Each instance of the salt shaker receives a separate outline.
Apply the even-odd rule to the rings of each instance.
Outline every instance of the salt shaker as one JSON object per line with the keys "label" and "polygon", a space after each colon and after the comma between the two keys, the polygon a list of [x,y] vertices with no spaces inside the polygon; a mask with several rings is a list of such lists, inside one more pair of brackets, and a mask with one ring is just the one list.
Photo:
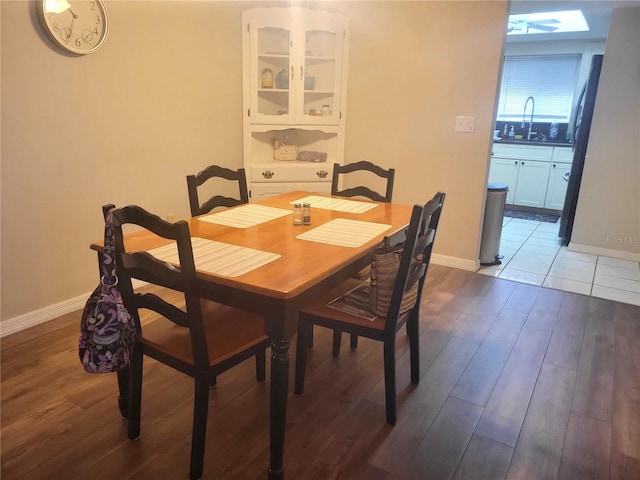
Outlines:
{"label": "salt shaker", "polygon": [[293,207],[293,224],[296,225],[302,225],[303,223],[303,209],[301,204],[299,203],[295,203]]}
{"label": "salt shaker", "polygon": [[306,225],[310,225],[311,223],[311,208],[310,203],[303,203],[302,208],[302,216],[303,224]]}

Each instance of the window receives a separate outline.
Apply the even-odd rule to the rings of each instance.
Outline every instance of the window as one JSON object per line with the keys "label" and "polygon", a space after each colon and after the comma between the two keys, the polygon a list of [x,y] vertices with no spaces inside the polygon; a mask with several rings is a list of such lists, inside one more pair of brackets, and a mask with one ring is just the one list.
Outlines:
{"label": "window", "polygon": [[[534,121],[552,121],[569,122],[571,114],[575,87],[581,55],[577,54],[559,54],[552,55],[510,56],[505,58],[503,69],[497,120],[508,121],[522,120],[523,116],[525,103],[528,97],[532,96],[535,102]],[[527,119],[531,114],[531,107],[527,107]]]}

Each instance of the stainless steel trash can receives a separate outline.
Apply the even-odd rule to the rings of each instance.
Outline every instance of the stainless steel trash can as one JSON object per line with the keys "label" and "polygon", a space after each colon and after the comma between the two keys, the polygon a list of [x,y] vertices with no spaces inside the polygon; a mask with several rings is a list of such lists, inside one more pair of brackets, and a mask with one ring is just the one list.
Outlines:
{"label": "stainless steel trash can", "polygon": [[480,254],[480,262],[482,266],[501,265],[499,250],[504,212],[508,187],[506,184],[496,183],[488,183],[488,189],[484,217]]}

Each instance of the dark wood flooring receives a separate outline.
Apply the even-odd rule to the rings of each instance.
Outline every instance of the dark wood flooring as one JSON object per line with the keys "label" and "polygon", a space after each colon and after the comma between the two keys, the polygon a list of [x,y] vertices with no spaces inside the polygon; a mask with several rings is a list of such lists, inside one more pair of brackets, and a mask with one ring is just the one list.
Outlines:
{"label": "dark wood flooring", "polygon": [[[305,393],[301,396],[290,395],[285,450],[286,479],[440,480],[551,479],[640,479],[640,307],[502,280],[454,269],[431,266],[423,299],[421,326],[421,383],[410,386],[406,335],[399,333],[397,361],[399,406],[397,426],[385,424],[381,344],[361,338],[358,352],[349,352],[347,335],[340,358],[332,358],[330,334],[316,328],[315,347],[310,353]],[[188,474],[192,404],[192,380],[160,364],[146,359],[141,438],[131,443],[126,437],[126,424],[116,409],[116,376],[84,374],[77,356],[79,311],[2,339],[1,478],[5,480],[73,479],[186,479]],[[268,384],[255,383],[253,361],[248,361],[220,377],[212,390],[204,472],[207,479],[265,479],[268,460]]]}

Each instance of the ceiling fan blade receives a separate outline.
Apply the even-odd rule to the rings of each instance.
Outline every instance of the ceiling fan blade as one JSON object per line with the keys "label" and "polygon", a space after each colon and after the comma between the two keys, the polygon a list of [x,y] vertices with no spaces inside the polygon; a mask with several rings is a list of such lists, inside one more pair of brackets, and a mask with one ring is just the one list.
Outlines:
{"label": "ceiling fan blade", "polygon": [[554,18],[549,18],[551,19],[532,20],[528,21],[528,23],[533,24],[554,24],[561,23],[560,20],[558,20]]}
{"label": "ceiling fan blade", "polygon": [[558,27],[544,25],[536,23],[528,23],[528,28],[534,29],[546,32],[551,32],[556,31]]}

